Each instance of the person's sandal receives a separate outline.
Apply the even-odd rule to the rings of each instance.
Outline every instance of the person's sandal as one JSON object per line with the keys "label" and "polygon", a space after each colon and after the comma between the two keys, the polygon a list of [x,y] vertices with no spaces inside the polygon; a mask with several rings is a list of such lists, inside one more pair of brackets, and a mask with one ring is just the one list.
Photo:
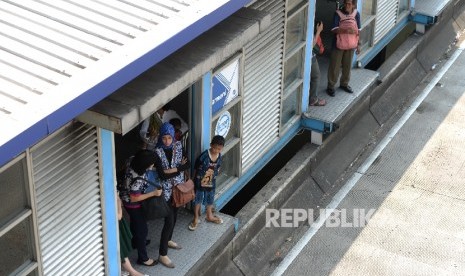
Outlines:
{"label": "person's sandal", "polygon": [[324,99],[316,99],[314,102],[310,103],[310,106],[325,106],[326,104],[326,100]]}
{"label": "person's sandal", "polygon": [[176,243],[172,241],[169,241],[168,243],[168,247],[172,249],[176,249],[177,250],[182,249],[182,247]]}
{"label": "person's sandal", "polygon": [[166,262],[162,261],[162,257],[160,256],[158,260],[159,262],[160,263],[165,266],[169,268],[175,268],[175,267],[174,263],[170,260],[171,261],[164,263]]}
{"label": "person's sandal", "polygon": [[223,221],[220,217],[216,217],[216,215],[213,220],[210,220],[206,219],[207,222],[218,224],[222,224],[223,222]]}
{"label": "person's sandal", "polygon": [[188,229],[191,231],[195,231],[198,225],[199,224],[193,221],[189,224]]}

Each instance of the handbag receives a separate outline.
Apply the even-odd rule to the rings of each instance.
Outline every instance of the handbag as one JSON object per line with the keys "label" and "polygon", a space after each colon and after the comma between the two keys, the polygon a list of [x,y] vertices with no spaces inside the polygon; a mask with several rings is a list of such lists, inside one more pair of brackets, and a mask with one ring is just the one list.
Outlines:
{"label": "handbag", "polygon": [[[170,212],[170,207],[164,198],[163,194],[159,196],[154,196],[141,201],[141,208],[143,213],[146,220],[154,220],[159,218],[163,218],[168,216]],[[155,189],[160,188],[156,184],[141,177],[137,177],[132,180],[133,183],[136,179],[141,179],[145,181],[150,185],[155,187]]]}
{"label": "handbag", "polygon": [[173,200],[172,203],[174,207],[180,207],[185,205],[193,200],[194,200],[195,196],[194,187],[194,182],[189,178],[186,182],[178,184],[179,185],[174,186],[172,192],[172,196]]}
{"label": "handbag", "polygon": [[161,196],[156,197],[158,196],[151,197],[141,202],[141,206],[144,216],[146,220],[154,220],[159,218],[163,218],[168,216],[170,212],[170,208],[168,204],[165,200],[162,194]]}

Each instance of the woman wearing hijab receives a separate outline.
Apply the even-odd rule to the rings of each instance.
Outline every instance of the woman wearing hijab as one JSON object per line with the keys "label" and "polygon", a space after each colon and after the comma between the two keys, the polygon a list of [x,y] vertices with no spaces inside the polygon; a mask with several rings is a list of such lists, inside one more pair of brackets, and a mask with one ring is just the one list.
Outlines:
{"label": "woman wearing hijab", "polygon": [[156,150],[155,149],[156,155],[155,166],[163,186],[163,195],[171,209],[170,215],[165,218],[160,240],[159,257],[159,262],[169,268],[174,268],[175,266],[168,256],[168,248],[177,249],[182,249],[179,245],[171,240],[177,217],[177,208],[172,206],[172,191],[173,187],[185,181],[184,172],[190,168],[190,164],[185,155],[180,141],[176,141],[175,136],[175,129],[170,123],[163,123],[160,128],[158,142]]}

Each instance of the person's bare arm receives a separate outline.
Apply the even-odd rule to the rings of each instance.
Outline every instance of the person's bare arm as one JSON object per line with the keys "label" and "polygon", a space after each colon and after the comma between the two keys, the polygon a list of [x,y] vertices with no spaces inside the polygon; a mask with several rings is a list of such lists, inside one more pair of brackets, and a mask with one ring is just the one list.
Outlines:
{"label": "person's bare arm", "polygon": [[312,47],[314,47],[316,43],[317,39],[320,35],[323,30],[323,24],[322,22],[318,22],[317,25],[317,30],[314,36],[313,43]]}
{"label": "person's bare arm", "polygon": [[121,220],[123,215],[122,208],[121,204],[122,206],[121,200],[119,196],[119,195],[116,196],[117,210],[117,214],[118,220]]}

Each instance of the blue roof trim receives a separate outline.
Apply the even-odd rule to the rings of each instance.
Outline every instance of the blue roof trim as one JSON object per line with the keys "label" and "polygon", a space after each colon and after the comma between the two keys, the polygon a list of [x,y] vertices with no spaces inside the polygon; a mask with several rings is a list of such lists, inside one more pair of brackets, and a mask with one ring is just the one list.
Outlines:
{"label": "blue roof trim", "polygon": [[44,118],[28,129],[22,133],[6,143],[0,147],[0,166],[2,166],[17,156],[21,153],[28,147],[32,146],[40,140],[44,138],[48,135],[48,125],[47,118]]}
{"label": "blue roof trim", "polygon": [[25,150],[41,140],[61,127],[92,106],[111,94],[118,89],[180,48],[215,25],[222,21],[247,4],[251,0],[232,0],[208,15],[202,18],[149,52],[114,74],[110,77],[102,81],[97,85],[73,100],[58,110],[15,137],[0,147],[0,166],[2,166]]}

